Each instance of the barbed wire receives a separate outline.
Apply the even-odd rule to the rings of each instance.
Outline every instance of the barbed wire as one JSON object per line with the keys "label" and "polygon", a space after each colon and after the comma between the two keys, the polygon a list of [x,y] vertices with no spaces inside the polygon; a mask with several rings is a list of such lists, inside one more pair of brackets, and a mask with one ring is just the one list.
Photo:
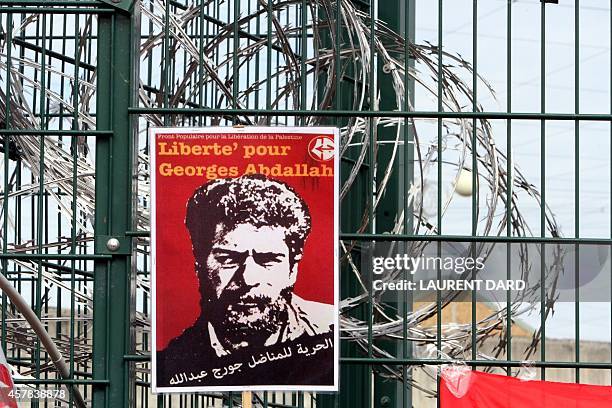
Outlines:
{"label": "barbed wire", "polygon": [[[141,73],[138,92],[139,106],[149,108],[209,107],[216,110],[229,109],[302,110],[337,110],[341,98],[356,115],[337,122],[341,130],[341,154],[351,157],[339,192],[341,200],[348,201],[366,162],[373,163],[373,196],[368,198],[374,215],[391,188],[407,133],[413,138],[415,165],[412,185],[406,190],[390,234],[439,235],[438,220],[448,219],[457,182],[464,168],[476,173],[475,214],[476,236],[534,236],[532,229],[520,210],[530,201],[542,206],[540,193],[497,144],[491,124],[486,118],[440,118],[439,134],[430,130],[439,120],[398,117],[359,116],[359,112],[380,110],[381,101],[399,111],[414,111],[414,95],[440,103],[445,113],[483,111],[472,90],[473,66],[459,55],[429,43],[415,44],[346,0],[292,0],[267,2],[260,0],[255,10],[240,10],[240,15],[218,13],[220,0],[175,9],[168,15],[165,0],[139,1],[143,34],[139,58],[141,66],[151,66],[149,75]],[[443,352],[455,359],[485,341],[498,342],[494,356],[478,351],[479,358],[496,358],[506,349],[508,321],[532,310],[541,289],[529,291],[507,309],[493,310],[476,323],[442,323],[441,332],[427,324],[458,297],[459,292],[443,293],[439,303],[426,302],[410,313],[392,309],[384,300],[382,292],[370,292],[367,282],[369,272],[353,258],[363,248],[355,241],[342,241],[342,266],[355,277],[360,293],[341,299],[341,336],[368,354],[371,339],[413,340],[417,355],[427,356],[440,340]],[[76,217],[78,244],[91,249],[95,208],[95,164],[85,137],[73,138],[70,143],[51,137],[5,135],[14,161],[18,160],[36,180],[44,177],[44,191],[57,204],[66,226]],[[36,112],[34,93],[56,112],[70,112],[69,126],[76,130],[95,129],[96,66],[76,78],[65,65],[54,65],[52,57],[44,67],[45,72],[64,78],[73,89],[69,96],[59,93],[50,82],[41,94],[41,57],[7,56],[9,47],[20,47],[6,42],[0,40],[0,68],[11,74],[9,99],[0,90],[0,122],[8,119],[10,129],[40,129],[42,124]],[[279,119],[270,114],[214,115],[207,117],[210,124],[238,122],[246,125],[299,124],[307,126],[329,125],[330,118],[318,114],[297,119]],[[141,144],[137,168],[138,204],[135,226],[143,231],[149,229],[149,159],[147,147]],[[86,286],[77,291],[57,280],[53,268],[44,268],[42,278],[46,287],[72,292],[84,306],[77,318],[90,320],[94,294]],[[139,117],[139,135],[145,135],[148,127],[200,122],[201,118],[187,118],[179,114],[146,114]],[[427,195],[443,184],[437,179],[438,165],[449,175],[449,195],[436,190],[436,199],[441,201],[442,214],[428,208]],[[7,339],[17,347],[32,347],[34,337],[22,335],[23,323],[8,321]],[[80,28],[76,55],[84,55],[87,39],[95,32],[95,17],[88,16]],[[14,183],[8,186],[10,198],[35,196],[40,193],[37,183],[16,188]],[[562,235],[551,209],[545,206],[544,223],[548,237]],[[518,262],[521,279],[530,275],[528,248],[522,245]],[[14,29],[14,37],[36,25],[39,15],[31,14]],[[367,208],[357,220],[356,233],[366,232],[373,221]],[[373,301],[374,314],[369,322],[350,312]],[[487,258],[496,244],[481,243],[474,246],[475,255]],[[395,366],[382,366],[381,375],[402,380],[403,372]],[[91,342],[78,338],[78,359],[91,355]],[[150,293],[148,275],[139,273],[136,277],[139,292]],[[147,311],[138,314],[138,329],[145,333],[151,329]],[[546,292],[544,315],[548,317],[554,305],[555,290]],[[35,274],[39,269],[35,262],[19,261],[23,274]],[[422,253],[428,242],[416,242],[405,249],[414,257]],[[375,344],[370,347],[374,357],[393,358],[391,354]],[[61,251],[71,241],[69,236],[47,245]],[[542,332],[536,331],[526,356],[534,354]],[[72,211],[73,173],[77,179],[76,214]],[[495,93],[485,79],[478,76],[479,85],[492,97]],[[546,273],[547,287],[555,287],[555,268]],[[138,237],[140,252],[145,255],[148,239]],[[57,339],[62,353],[69,353],[69,342]],[[206,20],[201,16],[211,7],[218,14]],[[9,251],[17,251],[18,244],[8,242]],[[24,75],[24,66],[39,75]],[[8,240],[11,231],[3,231],[2,238]],[[19,166],[11,165],[13,177]],[[375,157],[367,157],[372,146]]]}

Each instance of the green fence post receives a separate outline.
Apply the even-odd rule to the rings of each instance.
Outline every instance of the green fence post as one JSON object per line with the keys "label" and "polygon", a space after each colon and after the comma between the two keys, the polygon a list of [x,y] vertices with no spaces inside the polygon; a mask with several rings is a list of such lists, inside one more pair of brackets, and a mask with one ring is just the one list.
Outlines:
{"label": "green fence post", "polygon": [[[413,129],[405,124],[412,120],[406,118],[402,131],[403,146],[397,152],[394,160],[392,173],[385,194],[381,199],[376,212],[376,233],[388,233],[392,231],[398,217],[404,210],[404,234],[413,235],[413,206],[407,202],[408,193],[413,182],[414,174],[414,158]],[[414,41],[415,21],[415,0],[378,0],[378,19],[384,22],[390,28],[403,36],[408,41]],[[403,369],[404,381],[390,380],[376,375],[374,383],[374,407],[412,407],[412,390],[409,380],[412,376],[407,371],[411,368],[407,366]],[[391,110],[410,111],[414,103],[414,82],[406,74],[406,85],[403,106],[399,106],[394,98],[380,97],[379,109],[384,111]],[[393,157],[394,141],[396,137],[395,129],[382,127],[377,128],[378,139],[389,143],[379,145],[377,161],[381,163],[389,163]],[[379,340],[377,345],[398,358],[412,358],[412,343],[406,339],[408,326],[404,324],[404,338],[401,342],[395,339],[387,341]],[[381,95],[393,95],[395,91],[390,70],[378,61],[377,72]],[[399,294],[394,304],[389,304],[388,314],[396,313],[404,317],[412,311],[412,297],[408,294]],[[404,64],[405,70],[414,68],[414,61],[409,58]],[[403,242],[399,247],[408,250],[408,246]],[[384,167],[380,166],[379,174],[384,173]],[[408,58],[408,46],[404,49]]]}
{"label": "green fence post", "polygon": [[[100,15],[98,33],[97,130],[113,130],[112,138],[97,138],[96,151],[96,208],[95,219],[96,253],[110,253],[114,255],[111,261],[98,261],[95,266],[94,289],[94,355],[93,378],[99,380],[106,379],[110,381],[107,388],[94,388],[93,407],[129,407],[130,363],[124,360],[124,356],[130,352],[130,240],[126,238],[126,231],[131,230],[132,216],[132,165],[133,139],[128,111],[133,95],[133,49],[135,38],[132,28],[132,19],[130,15],[119,12],[111,15]],[[109,238],[117,238],[121,245],[119,249],[113,251],[106,247]]]}

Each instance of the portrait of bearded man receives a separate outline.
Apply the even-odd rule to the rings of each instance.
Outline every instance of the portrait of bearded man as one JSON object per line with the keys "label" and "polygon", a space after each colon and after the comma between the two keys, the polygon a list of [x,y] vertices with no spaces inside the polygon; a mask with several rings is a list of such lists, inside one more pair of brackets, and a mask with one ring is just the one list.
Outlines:
{"label": "portrait of bearded man", "polygon": [[311,216],[305,201],[286,183],[257,174],[233,178],[213,180],[197,188],[187,203],[185,223],[190,235],[199,285],[201,313],[196,322],[171,341],[156,357],[157,387],[229,385],[334,385],[334,306],[301,298],[294,291],[306,240],[311,232]]}

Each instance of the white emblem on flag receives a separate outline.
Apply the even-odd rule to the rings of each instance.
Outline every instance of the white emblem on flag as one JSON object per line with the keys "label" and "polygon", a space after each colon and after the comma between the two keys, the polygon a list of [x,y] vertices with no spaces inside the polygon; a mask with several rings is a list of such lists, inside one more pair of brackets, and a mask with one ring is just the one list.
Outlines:
{"label": "white emblem on flag", "polygon": [[334,142],[331,138],[324,136],[320,136],[313,139],[309,144],[309,152],[312,158],[318,161],[328,161],[333,159],[335,150]]}

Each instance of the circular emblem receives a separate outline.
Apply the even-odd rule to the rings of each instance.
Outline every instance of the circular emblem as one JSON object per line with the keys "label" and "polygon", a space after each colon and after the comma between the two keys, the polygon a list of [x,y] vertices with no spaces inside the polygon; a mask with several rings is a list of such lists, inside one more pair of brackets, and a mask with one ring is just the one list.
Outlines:
{"label": "circular emblem", "polygon": [[318,136],[310,141],[308,148],[309,154],[314,160],[321,161],[329,161],[333,159],[335,151],[334,142],[332,138],[328,136]]}

